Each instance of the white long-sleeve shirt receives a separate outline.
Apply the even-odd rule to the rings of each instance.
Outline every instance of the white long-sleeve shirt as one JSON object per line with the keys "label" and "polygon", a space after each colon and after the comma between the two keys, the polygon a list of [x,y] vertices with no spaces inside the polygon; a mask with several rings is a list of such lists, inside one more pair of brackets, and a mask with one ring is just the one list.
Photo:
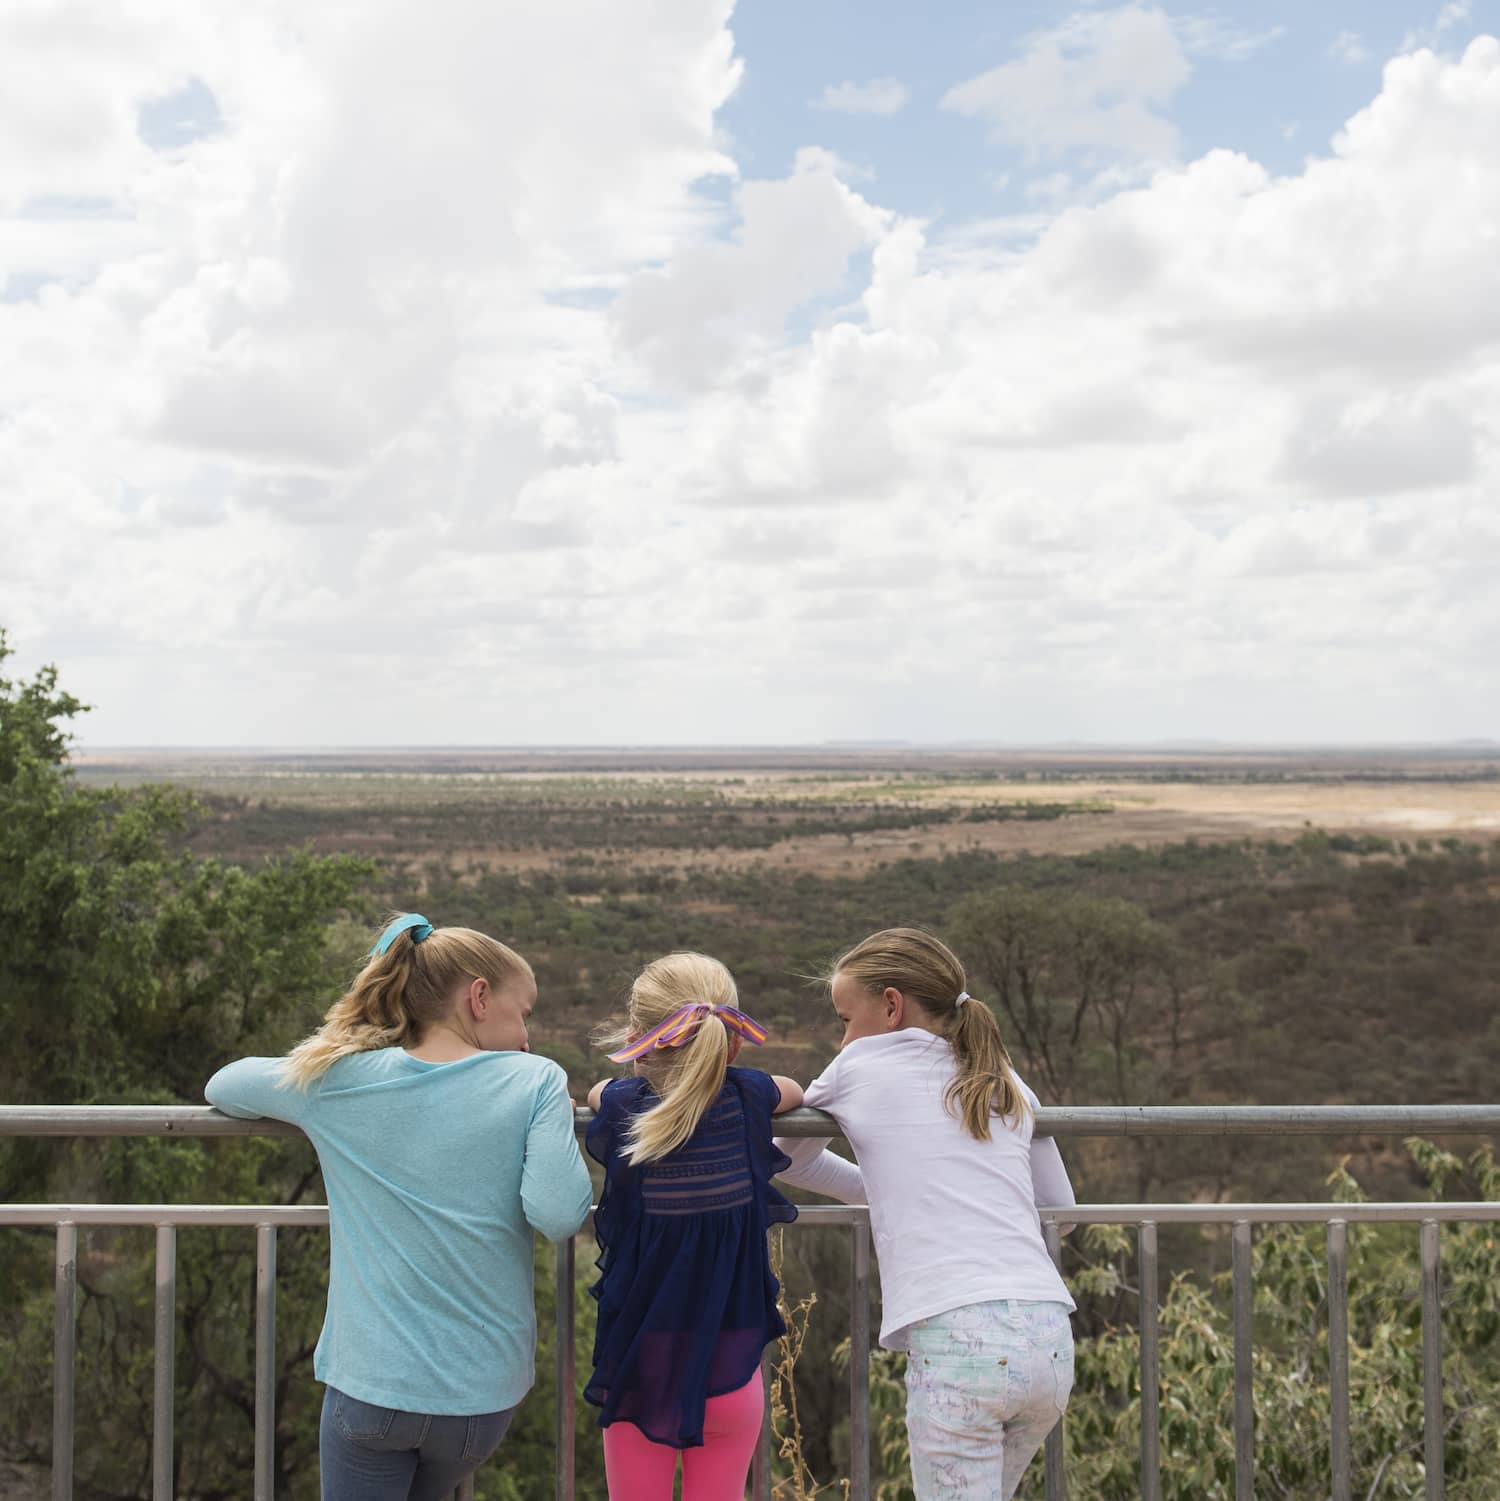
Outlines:
{"label": "white long-sleeve shirt", "polygon": [[[880,1341],[886,1348],[903,1348],[906,1325],[958,1307],[1000,1299],[1055,1301],[1075,1307],[1043,1241],[1037,1205],[1070,1206],[1077,1202],[1056,1145],[1051,1138],[1033,1139],[1032,1120],[993,1120],[991,1141],[977,1141],[947,1108],[944,1096],[957,1068],[947,1040],[918,1027],[851,1041],[805,1092],[805,1103],[832,1116],[855,1152],[858,1167],[833,1154],[817,1139],[781,1139],[777,1144],[794,1162],[781,1177],[792,1184],[848,1202],[868,1201],[884,1301]],[[1036,1095],[1022,1082],[1021,1090],[1035,1109]]]}

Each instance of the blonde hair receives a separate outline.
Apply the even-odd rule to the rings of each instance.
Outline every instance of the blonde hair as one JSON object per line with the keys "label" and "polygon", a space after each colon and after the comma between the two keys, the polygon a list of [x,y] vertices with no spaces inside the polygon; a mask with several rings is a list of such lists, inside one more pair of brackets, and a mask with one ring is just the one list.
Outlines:
{"label": "blonde hair", "polygon": [[420,1041],[427,1028],[452,1014],[454,989],[464,980],[484,978],[497,990],[520,976],[532,977],[531,965],[507,946],[470,928],[435,928],[420,943],[414,942],[410,928],[397,934],[383,954],[372,954],[347,992],[328,1009],[321,1027],[294,1048],[283,1063],[281,1084],[306,1089],[325,1073],[334,1062],[347,1055]]}
{"label": "blonde hair", "polygon": [[[626,1159],[634,1166],[664,1157],[687,1142],[724,1085],[730,1050],[729,1032],[721,1019],[711,1014],[702,1018],[687,1041],[681,1047],[654,1050],[639,1061],[660,1102],[636,1116],[627,1135]],[[632,985],[625,1022],[602,1032],[595,1040],[611,1052],[639,1037],[684,1005],[703,1001],[715,1006],[736,1006],[738,992],[728,969],[716,959],[693,951],[669,954],[647,965]]]}
{"label": "blonde hair", "polygon": [[838,974],[847,974],[874,996],[892,987],[919,1006],[951,1044],[958,1071],[945,1096],[946,1108],[961,1119],[966,1130],[978,1140],[990,1140],[993,1115],[1019,1122],[1031,1113],[1015,1075],[996,1020],[989,1007],[976,999],[957,1002],[967,989],[964,968],[954,953],[933,935],[915,928],[892,928],[872,934],[838,957],[827,977],[830,983]]}

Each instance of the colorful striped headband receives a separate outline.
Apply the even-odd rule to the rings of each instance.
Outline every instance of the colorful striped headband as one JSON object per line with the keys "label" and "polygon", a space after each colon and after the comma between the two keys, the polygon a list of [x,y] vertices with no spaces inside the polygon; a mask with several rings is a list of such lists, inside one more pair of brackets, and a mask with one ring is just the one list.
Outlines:
{"label": "colorful striped headband", "polygon": [[694,1002],[682,1006],[642,1036],[619,1051],[608,1055],[611,1062],[621,1063],[635,1061],[654,1049],[680,1047],[690,1039],[703,1019],[711,1015],[718,1017],[726,1027],[757,1047],[764,1044],[768,1035],[766,1029],[735,1007],[713,1005],[707,1002]]}

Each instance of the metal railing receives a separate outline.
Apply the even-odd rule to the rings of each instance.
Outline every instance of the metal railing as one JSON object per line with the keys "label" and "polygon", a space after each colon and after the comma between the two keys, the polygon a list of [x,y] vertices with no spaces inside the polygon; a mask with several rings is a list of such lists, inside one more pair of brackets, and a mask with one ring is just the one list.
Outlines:
{"label": "metal railing", "polygon": [[[1236,1501],[1254,1497],[1251,1252],[1253,1225],[1320,1223],[1328,1227],[1331,1501],[1351,1501],[1347,1233],[1350,1224],[1409,1223],[1420,1227],[1426,1501],[1444,1497],[1440,1296],[1440,1228],[1443,1223],[1500,1221],[1500,1203],[1088,1205],[1040,1211],[1047,1248],[1057,1260],[1063,1224],[1132,1226],[1136,1228],[1140,1283],[1141,1493],[1143,1501],[1161,1501],[1158,1226],[1171,1224],[1228,1225],[1231,1231]],[[256,1230],[253,1501],[271,1501],[274,1493],[276,1288],[277,1233],[281,1228],[327,1227],[326,1206],[0,1204],[0,1226],[52,1226],[56,1237],[52,1501],[71,1501],[73,1489],[75,1337],[79,1226],[152,1226],[156,1236],[152,1501],[171,1501],[173,1491],[173,1394],[177,1231],[183,1227],[240,1226]],[[1104,1107],[1043,1109],[1036,1119],[1037,1134],[1056,1136],[1354,1134],[1373,1132],[1500,1133],[1500,1106],[1401,1107]],[[225,1136],[302,1134],[282,1122],[233,1120],[205,1107],[0,1107],[0,1136]],[[850,1415],[851,1419],[850,1496],[860,1501],[870,1498],[869,1355],[869,1220],[864,1207],[802,1206],[799,1224],[848,1227],[851,1271]],[[557,1247],[557,1498],[573,1501],[575,1420],[574,1240]],[[1047,1501],[1066,1501],[1062,1423],[1047,1439],[1044,1464]],[[786,1136],[838,1136],[834,1123],[816,1111],[798,1110],[777,1121]],[[762,1501],[771,1495],[772,1461],[769,1415],[753,1462],[752,1495]],[[579,1111],[578,1130],[591,1118]]]}

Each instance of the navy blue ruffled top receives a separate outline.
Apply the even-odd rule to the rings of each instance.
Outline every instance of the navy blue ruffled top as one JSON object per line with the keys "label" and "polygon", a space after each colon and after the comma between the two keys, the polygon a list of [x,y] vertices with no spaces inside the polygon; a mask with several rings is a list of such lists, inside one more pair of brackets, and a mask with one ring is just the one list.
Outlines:
{"label": "navy blue ruffled top", "polygon": [[663,1158],[633,1167],[623,1157],[632,1117],[655,1103],[655,1092],[644,1077],[616,1080],[604,1090],[599,1111],[586,1136],[586,1149],[606,1170],[595,1221],[600,1278],[590,1290],[598,1302],[593,1374],[584,1398],[600,1408],[599,1426],[628,1421],[654,1442],[681,1448],[701,1446],[706,1399],[738,1390],[756,1376],[765,1344],[786,1332],[776,1305],[779,1285],[769,1266],[768,1226],[793,1221],[798,1211],[770,1183],[791,1162],[772,1142],[772,1114],[781,1096],[772,1078],[756,1070],[729,1068],[721,1091],[687,1143]]}

